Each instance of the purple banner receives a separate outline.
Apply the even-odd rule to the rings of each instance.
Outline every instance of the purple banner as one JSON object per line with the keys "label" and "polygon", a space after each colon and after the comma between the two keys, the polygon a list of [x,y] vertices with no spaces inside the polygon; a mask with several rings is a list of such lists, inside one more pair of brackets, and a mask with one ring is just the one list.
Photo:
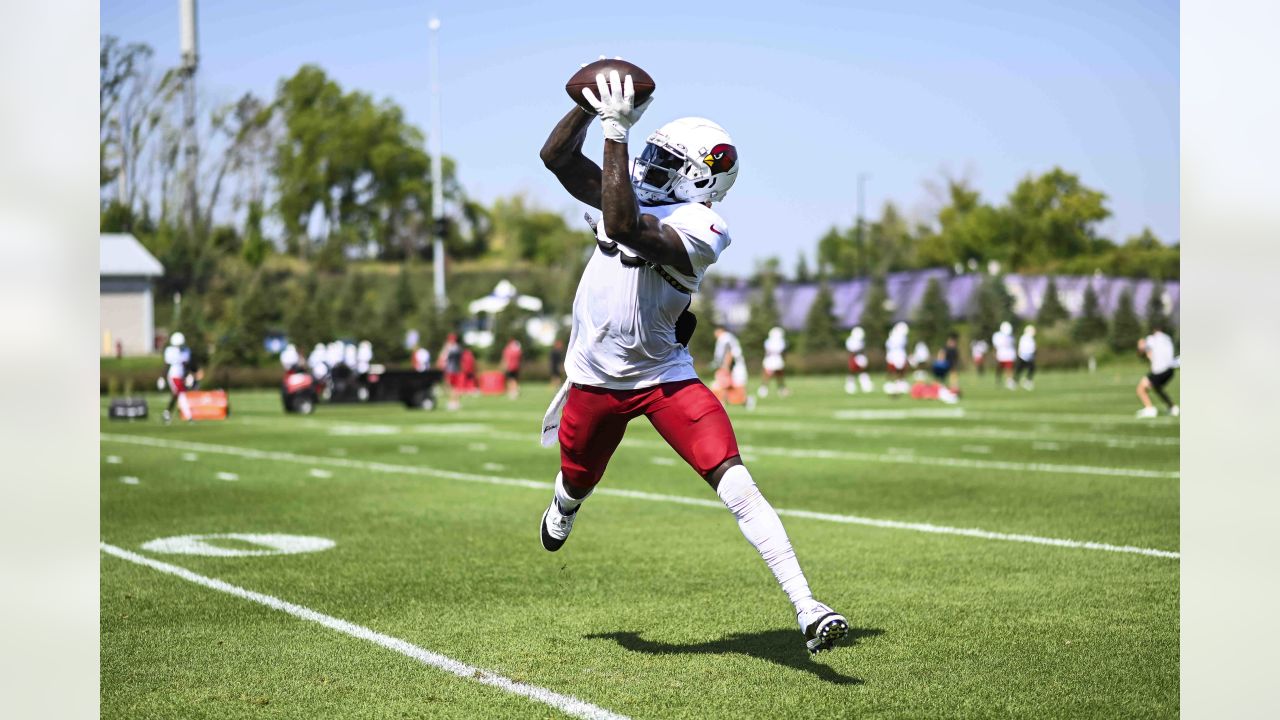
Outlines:
{"label": "purple banner", "polygon": [[[936,279],[941,283],[954,318],[961,319],[969,315],[983,276],[976,273],[956,275],[945,269],[927,269],[886,275],[886,289],[894,320],[912,320],[931,279]],[[1109,318],[1115,311],[1121,294],[1127,289],[1133,293],[1134,309],[1140,317],[1145,316],[1148,301],[1157,283],[1153,280],[1099,276],[1075,276],[1055,275],[1055,279],[1060,301],[1074,319],[1082,312],[1085,288],[1091,284],[1097,294],[1102,314]],[[775,297],[784,328],[794,331],[802,329],[809,309],[819,291],[817,283],[785,283],[776,288]],[[717,321],[736,331],[746,324],[750,314],[750,304],[757,291],[741,280],[717,289],[715,299]],[[1009,274],[1004,277],[1005,286],[1014,301],[1014,314],[1025,320],[1033,319],[1043,303],[1050,276]],[[829,283],[833,298],[833,312],[842,327],[851,327],[859,322],[871,283],[864,278]],[[1180,312],[1180,285],[1178,281],[1163,282],[1162,300],[1165,311],[1176,323]]]}

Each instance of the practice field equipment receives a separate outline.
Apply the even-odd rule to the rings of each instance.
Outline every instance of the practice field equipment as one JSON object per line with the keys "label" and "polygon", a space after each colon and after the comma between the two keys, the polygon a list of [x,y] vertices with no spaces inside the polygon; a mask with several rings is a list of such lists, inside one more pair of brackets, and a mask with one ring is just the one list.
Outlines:
{"label": "practice field equipment", "polygon": [[202,421],[207,420],[225,420],[229,414],[228,396],[224,390],[215,390],[213,391],[189,391],[185,393],[187,408],[190,415],[185,419]]}
{"label": "practice field equipment", "polygon": [[148,415],[148,405],[144,398],[129,397],[131,398],[117,398],[110,401],[108,412],[108,419],[115,420],[147,419]]}
{"label": "practice field equipment", "polygon": [[601,59],[584,66],[575,73],[566,84],[566,91],[573,101],[586,112],[595,115],[596,111],[584,97],[582,90],[589,87],[598,97],[599,91],[596,76],[601,73],[608,79],[610,71],[616,70],[623,81],[627,75],[631,76],[634,89],[634,106],[639,106],[649,99],[656,88],[656,84],[651,76],[637,65],[621,59]]}
{"label": "practice field equipment", "polygon": [[504,373],[497,371],[489,371],[481,374],[479,380],[479,388],[481,393],[485,395],[502,395],[505,391],[506,380]]}
{"label": "practice field equipment", "polygon": [[315,379],[307,372],[291,372],[284,376],[282,384],[282,401],[285,412],[308,415],[313,413],[318,400]]}

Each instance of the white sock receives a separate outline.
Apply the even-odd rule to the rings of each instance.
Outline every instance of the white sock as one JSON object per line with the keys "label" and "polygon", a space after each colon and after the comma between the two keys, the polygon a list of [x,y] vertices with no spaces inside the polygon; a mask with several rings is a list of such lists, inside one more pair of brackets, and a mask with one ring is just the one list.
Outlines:
{"label": "white sock", "polygon": [[554,486],[554,496],[561,513],[564,514],[572,514],[591,493],[589,491],[587,496],[581,499],[572,497],[568,492],[565,486],[562,473],[558,473]]}
{"label": "white sock", "polygon": [[812,595],[779,516],[758,489],[746,467],[739,465],[731,468],[722,476],[716,493],[734,515],[744,536],[758,551],[793,604],[797,606],[803,601],[812,599]]}

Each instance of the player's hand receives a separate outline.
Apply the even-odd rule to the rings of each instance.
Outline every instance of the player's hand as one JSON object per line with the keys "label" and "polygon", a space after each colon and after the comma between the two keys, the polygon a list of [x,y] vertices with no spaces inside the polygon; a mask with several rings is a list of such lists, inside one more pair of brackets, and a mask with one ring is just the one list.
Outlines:
{"label": "player's hand", "polygon": [[634,88],[631,76],[620,78],[618,71],[612,70],[607,79],[604,74],[596,75],[598,95],[589,88],[583,89],[583,96],[594,109],[601,120],[602,129],[606,139],[625,143],[630,129],[639,119],[652,101],[652,96],[638,107],[634,105]]}

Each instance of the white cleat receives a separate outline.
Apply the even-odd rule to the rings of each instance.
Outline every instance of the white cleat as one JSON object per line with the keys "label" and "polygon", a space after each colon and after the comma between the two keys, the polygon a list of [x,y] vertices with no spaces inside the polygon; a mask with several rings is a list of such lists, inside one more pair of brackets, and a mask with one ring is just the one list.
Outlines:
{"label": "white cleat", "polygon": [[757,395],[761,398],[767,398],[768,394],[769,394],[769,390],[767,386],[762,385],[757,391]]}
{"label": "white cleat", "polygon": [[807,651],[812,654],[831,649],[836,642],[847,635],[849,628],[847,620],[828,606],[815,600],[810,602],[797,613],[797,621],[805,637]]}
{"label": "white cleat", "polygon": [[554,496],[542,518],[540,532],[542,545],[547,551],[554,552],[562,547],[571,532],[576,515],[581,506],[573,512],[568,514],[562,514]]}
{"label": "white cleat", "polygon": [[1136,413],[1136,418],[1156,418],[1158,415],[1158,410],[1153,406],[1143,408]]}
{"label": "white cleat", "polygon": [[1178,405],[1174,405],[1170,408],[1169,412],[1171,416],[1178,417],[1180,416],[1180,409]]}
{"label": "white cleat", "polygon": [[865,374],[858,375],[861,388],[863,392],[868,393],[872,392],[874,388],[873,382],[869,376]]}

